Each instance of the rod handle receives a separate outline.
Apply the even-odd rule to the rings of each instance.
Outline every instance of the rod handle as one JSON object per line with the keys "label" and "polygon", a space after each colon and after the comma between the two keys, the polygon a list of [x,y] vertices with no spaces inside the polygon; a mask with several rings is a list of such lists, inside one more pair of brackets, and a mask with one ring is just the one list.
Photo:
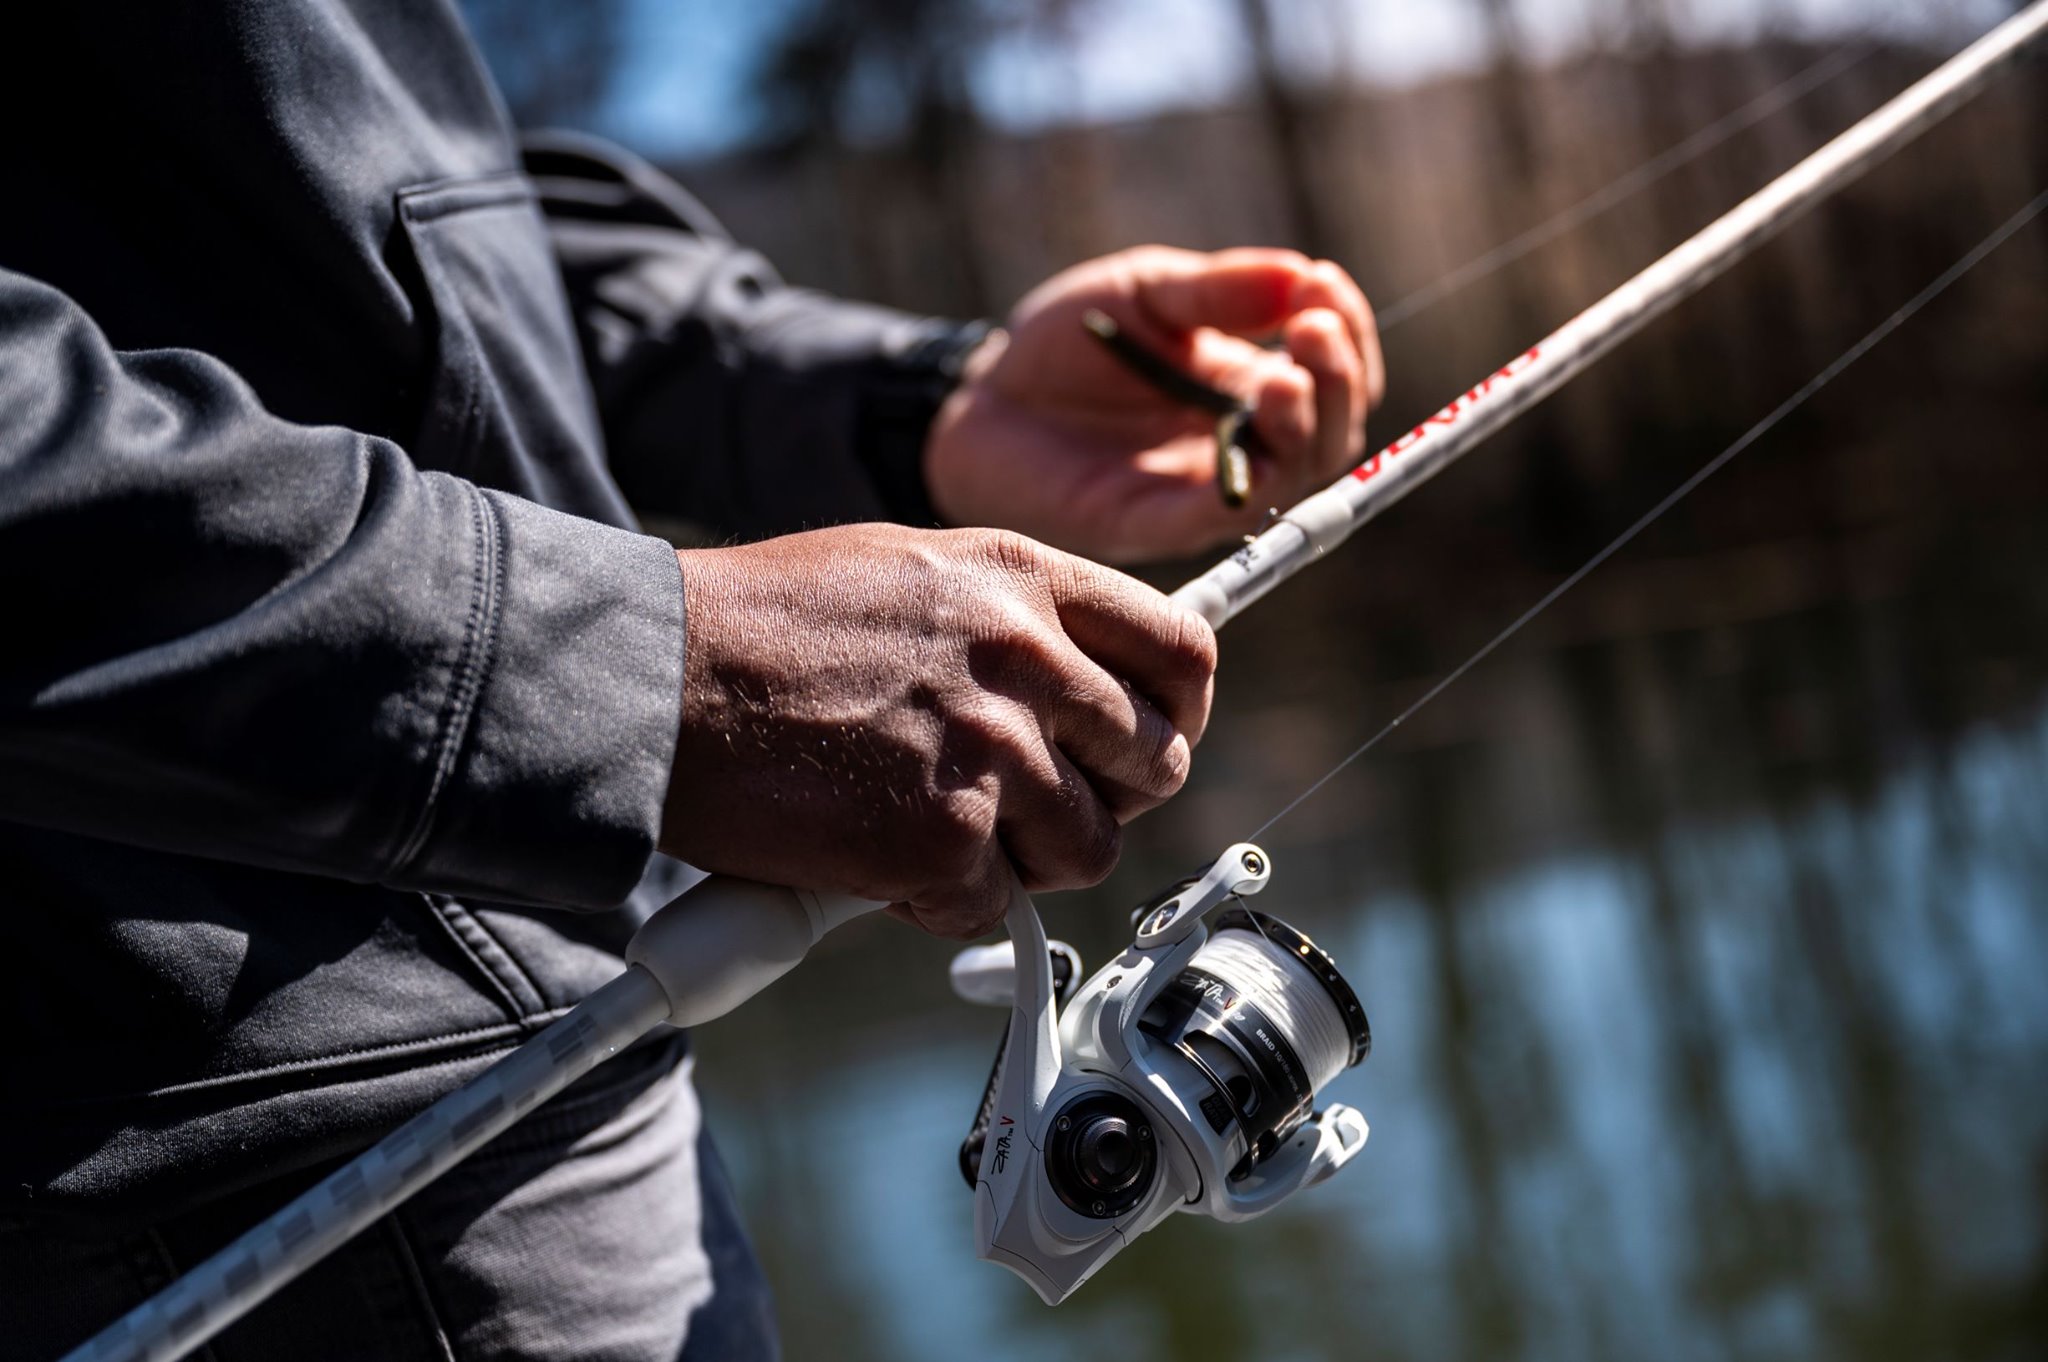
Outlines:
{"label": "rod handle", "polygon": [[884,907],[885,903],[713,875],[662,907],[643,924],[627,947],[626,959],[651,973],[669,1000],[668,1024],[679,1027],[698,1026],[731,1011],[792,969],[827,932],[853,918]]}

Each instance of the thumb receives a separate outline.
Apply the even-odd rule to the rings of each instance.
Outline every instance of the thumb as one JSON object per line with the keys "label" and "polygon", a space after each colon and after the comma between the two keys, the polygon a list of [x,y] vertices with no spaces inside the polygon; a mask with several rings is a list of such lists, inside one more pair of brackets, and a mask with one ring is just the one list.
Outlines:
{"label": "thumb", "polygon": [[1154,248],[1139,252],[1131,267],[1135,301],[1155,322],[1172,331],[1187,332],[1204,326],[1244,336],[1260,336],[1277,330],[1289,313],[1297,282],[1314,271],[1312,262],[1298,252],[1275,248],[1237,248],[1210,253]]}

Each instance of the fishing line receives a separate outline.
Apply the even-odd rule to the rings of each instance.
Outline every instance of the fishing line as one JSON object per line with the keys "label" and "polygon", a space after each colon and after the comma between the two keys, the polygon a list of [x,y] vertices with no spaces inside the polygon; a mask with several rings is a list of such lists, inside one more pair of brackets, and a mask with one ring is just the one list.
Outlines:
{"label": "fishing line", "polygon": [[1666,496],[1583,564],[1263,823],[1246,840],[1255,841],[1424,708],[1673,507],[1877,345],[2048,207],[2048,191],[2043,191],[1924,288]]}
{"label": "fishing line", "polygon": [[1351,1062],[1352,1037],[1335,1001],[1299,956],[1271,939],[1260,926],[1253,929],[1218,927],[1190,962],[1190,967],[1205,971],[1235,989],[1240,997],[1251,998],[1271,1018],[1302,1060],[1310,1087],[1320,1091]]}
{"label": "fishing line", "polygon": [[1867,45],[1840,49],[1816,62],[1765,93],[1707,125],[1569,207],[1376,312],[1377,329],[1384,334],[1466,286],[1488,276],[1623,201],[1863,61],[1875,50]]}

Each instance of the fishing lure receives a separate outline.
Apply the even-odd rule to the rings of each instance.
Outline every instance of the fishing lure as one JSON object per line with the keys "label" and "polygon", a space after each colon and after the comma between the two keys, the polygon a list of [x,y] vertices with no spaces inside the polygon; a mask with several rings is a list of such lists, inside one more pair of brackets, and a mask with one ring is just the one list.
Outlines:
{"label": "fishing lure", "polygon": [[1084,327],[1121,363],[1167,398],[1214,415],[1216,485],[1223,504],[1234,510],[1246,506],[1251,490],[1251,456],[1248,447],[1258,437],[1249,427],[1255,409],[1249,402],[1202,382],[1135,340],[1104,311],[1090,308],[1081,319]]}

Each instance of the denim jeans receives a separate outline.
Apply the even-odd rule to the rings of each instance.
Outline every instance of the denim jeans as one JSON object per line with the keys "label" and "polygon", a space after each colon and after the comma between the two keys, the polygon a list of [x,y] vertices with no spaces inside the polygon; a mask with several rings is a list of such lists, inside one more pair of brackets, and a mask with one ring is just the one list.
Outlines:
{"label": "denim jeans", "polygon": [[[485,1359],[602,1362],[750,1362],[777,1357],[770,1294],[738,1223],[729,1183],[701,1121],[687,1058],[676,1064],[674,1046],[656,1043],[614,1060],[544,1106],[225,1331],[193,1357],[218,1362],[290,1359],[294,1362],[480,1362]],[[0,1222],[0,1356],[32,1362],[58,1357],[296,1194],[308,1180],[262,1187],[154,1226],[123,1234],[99,1234],[38,1219]]]}

